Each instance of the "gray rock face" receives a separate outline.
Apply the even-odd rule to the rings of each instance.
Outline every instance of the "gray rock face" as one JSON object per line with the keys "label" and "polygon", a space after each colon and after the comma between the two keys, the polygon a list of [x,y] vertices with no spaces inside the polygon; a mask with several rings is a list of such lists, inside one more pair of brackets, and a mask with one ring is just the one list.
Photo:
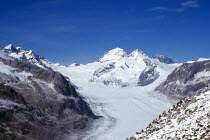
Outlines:
{"label": "gray rock face", "polygon": [[[10,123],[15,123],[17,120],[16,115],[22,113],[21,116],[25,116],[27,114],[31,114],[32,118],[34,114],[24,109],[32,108],[42,116],[43,120],[48,120],[49,124],[43,125],[43,127],[39,127],[43,123],[45,123],[45,121],[38,122],[33,125],[32,120],[29,119],[26,125],[27,131],[26,133],[21,133],[22,136],[31,138],[40,139],[50,139],[48,138],[44,138],[43,135],[47,136],[51,133],[48,131],[43,131],[46,129],[55,131],[51,139],[55,139],[57,131],[59,131],[59,127],[62,126],[70,131],[76,129],[81,129],[85,128],[90,120],[97,118],[93,113],[87,104],[71,84],[69,79],[65,77],[61,74],[50,69],[44,69],[37,66],[32,63],[22,60],[9,60],[2,58],[0,58],[1,65],[4,65],[4,68],[8,68],[7,72],[0,72],[0,102],[0,108],[7,101],[12,102],[12,105],[15,104],[14,109],[17,106],[23,108],[21,113],[18,108],[17,112],[10,113],[12,111],[9,109],[4,109],[5,114],[9,113],[11,117],[11,121],[7,122],[1,122],[0,124],[4,129],[9,128],[13,132],[14,137],[17,137],[21,128],[17,128],[13,129],[14,126],[10,126]],[[5,134],[8,131],[3,131],[0,135],[1,136],[6,138],[9,135]],[[5,120],[8,116],[3,115],[2,117],[0,114],[0,119]],[[69,125],[65,127],[65,123]],[[54,127],[51,130],[51,125]],[[40,131],[44,133],[39,134]],[[28,129],[28,127],[34,129]],[[62,133],[65,133],[64,129]]]}
{"label": "gray rock face", "polygon": [[[110,63],[112,64],[107,64],[107,65],[99,69],[94,72],[93,77],[98,77],[96,78],[100,77],[102,74],[110,72],[111,70],[115,68],[115,64],[114,66],[115,63]],[[93,79],[94,79],[95,78],[93,78]]]}
{"label": "gray rock face", "polygon": [[174,62],[172,59],[166,56],[162,55],[157,55],[153,58],[157,59],[161,62],[168,64],[173,64]]}
{"label": "gray rock face", "polygon": [[160,73],[156,71],[157,66],[152,66],[150,67],[146,67],[148,68],[144,69],[140,75],[139,80],[137,84],[139,86],[146,86],[152,83],[161,75],[158,74]]}
{"label": "gray rock face", "polygon": [[153,66],[155,64],[150,60],[152,59],[143,59],[144,63],[145,61],[146,66]]}
{"label": "gray rock face", "polygon": [[0,135],[0,139],[4,140],[21,139],[29,139],[30,137],[35,139],[39,139],[45,135],[50,133],[50,129],[51,131],[55,125],[51,120],[44,116],[44,114],[38,110],[34,108],[28,103],[24,99],[21,94],[17,93],[14,89],[1,83],[0,86]]}
{"label": "gray rock face", "polygon": [[[111,63],[106,65],[105,66],[100,68],[94,72],[93,77],[89,80],[92,82],[96,81],[100,76],[104,74],[109,72],[115,68],[115,64],[114,66],[115,63]],[[107,85],[108,84],[105,80],[104,84]]]}
{"label": "gray rock face", "polygon": [[210,84],[209,86],[210,80],[210,61],[208,60],[206,61],[200,61],[192,63],[185,63],[183,64],[179,67],[174,70],[167,78],[165,82],[164,82],[156,88],[156,92],[157,91],[161,92],[170,96],[177,97],[184,97],[197,94],[206,90],[210,89]]}

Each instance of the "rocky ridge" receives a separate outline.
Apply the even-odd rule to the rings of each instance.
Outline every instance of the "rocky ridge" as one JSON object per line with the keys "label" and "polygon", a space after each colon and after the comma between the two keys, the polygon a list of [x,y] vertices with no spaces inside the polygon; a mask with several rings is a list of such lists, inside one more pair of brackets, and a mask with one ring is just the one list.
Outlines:
{"label": "rocky ridge", "polygon": [[[0,99],[0,117],[1,121],[0,126],[0,139],[60,139],[64,139],[65,133],[70,133],[69,136],[76,128],[80,131],[89,125],[92,120],[97,118],[93,113],[81,95],[76,91],[75,86],[71,83],[70,79],[62,75],[61,73],[53,71],[53,70],[45,65],[40,66],[41,61],[37,61],[20,58],[12,57],[10,56],[11,52],[5,52],[8,47],[1,52],[0,63]],[[61,127],[67,129],[62,131],[62,138],[58,134]],[[10,46],[10,51],[15,51],[18,49]],[[43,58],[37,57],[41,59]],[[37,62],[39,63],[37,66]]]}
{"label": "rocky ridge", "polygon": [[210,84],[209,86],[210,80],[210,60],[204,60],[200,61],[201,60],[198,61],[187,63],[182,64],[180,67],[178,67],[167,77],[166,81],[165,81],[156,88],[156,91],[158,91],[164,94],[168,95],[172,97],[176,97],[181,98],[188,96],[195,95],[202,92],[210,89]]}
{"label": "rocky ridge", "polygon": [[147,128],[146,128],[140,132],[137,132],[135,136],[128,139],[129,140],[138,140],[145,139],[149,140],[158,139],[202,139],[206,140],[210,139],[210,119],[209,121],[210,115],[210,91],[206,91],[206,92],[196,95],[189,97],[187,97],[181,100],[175,105],[173,106],[168,110],[164,112],[156,119],[151,123],[149,124]]}

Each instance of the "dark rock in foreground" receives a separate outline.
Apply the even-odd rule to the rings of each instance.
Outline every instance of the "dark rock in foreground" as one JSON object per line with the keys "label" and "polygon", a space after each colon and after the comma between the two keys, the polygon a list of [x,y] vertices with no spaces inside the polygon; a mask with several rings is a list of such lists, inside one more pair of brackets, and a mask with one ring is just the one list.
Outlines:
{"label": "dark rock in foreground", "polygon": [[150,140],[157,139],[198,139],[209,140],[210,138],[210,119],[209,121],[210,115],[210,91],[206,91],[208,92],[202,93],[199,95],[186,98],[183,99],[173,106],[168,110],[164,112],[156,119],[151,123],[148,126],[148,127],[141,131],[136,133],[136,136],[132,137],[127,140],[131,140],[152,139]]}

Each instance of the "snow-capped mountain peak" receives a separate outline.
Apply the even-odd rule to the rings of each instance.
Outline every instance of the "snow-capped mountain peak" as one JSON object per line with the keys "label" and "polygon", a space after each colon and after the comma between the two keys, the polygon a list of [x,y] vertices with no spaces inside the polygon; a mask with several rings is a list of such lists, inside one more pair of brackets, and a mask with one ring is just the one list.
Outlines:
{"label": "snow-capped mountain peak", "polygon": [[137,49],[136,49],[130,54],[144,54],[145,55],[141,50]]}
{"label": "snow-capped mountain peak", "polygon": [[3,50],[8,51],[15,52],[16,50],[16,48],[12,45],[14,44],[10,44],[6,46]]}
{"label": "snow-capped mountain peak", "polygon": [[108,53],[114,53],[117,54],[115,53],[125,52],[124,49],[118,47],[116,48],[115,48],[109,51]]}
{"label": "snow-capped mountain peak", "polygon": [[30,62],[38,66],[44,68],[48,68],[44,65],[53,64],[47,60],[43,57],[38,55],[31,50],[24,50],[23,48],[19,47],[15,47],[11,44],[9,44],[9,45],[5,47],[5,48],[0,51],[1,56],[7,59],[11,59],[26,60],[29,62]]}
{"label": "snow-capped mountain peak", "polygon": [[104,54],[105,55],[98,60],[104,62],[102,61],[106,61],[115,60],[120,59],[126,56],[128,56],[127,51],[126,53],[123,49],[119,48],[114,48],[116,49],[113,49]]}
{"label": "snow-capped mountain peak", "polygon": [[10,44],[4,48],[3,51],[9,56],[13,58],[20,59],[26,59],[36,61],[40,61],[40,59],[44,59],[43,57],[36,54],[31,50],[25,50],[20,47],[15,47],[11,44]]}
{"label": "snow-capped mountain peak", "polygon": [[135,50],[128,56],[133,57],[136,59],[137,59],[138,57],[143,58],[149,57],[141,51],[142,50],[137,49]]}
{"label": "snow-capped mountain peak", "polygon": [[160,55],[159,54],[154,57],[154,58],[159,60],[160,62],[168,64],[173,64],[175,62],[170,58],[166,56],[162,55]]}

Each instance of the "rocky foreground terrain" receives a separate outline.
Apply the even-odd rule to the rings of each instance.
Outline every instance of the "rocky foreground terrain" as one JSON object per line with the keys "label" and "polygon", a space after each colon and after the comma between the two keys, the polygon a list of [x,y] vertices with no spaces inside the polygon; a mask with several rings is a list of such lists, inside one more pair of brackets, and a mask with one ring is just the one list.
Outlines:
{"label": "rocky foreground terrain", "polygon": [[136,140],[147,139],[151,140],[158,139],[200,139],[209,140],[210,138],[210,91],[207,91],[207,92],[197,95],[185,98],[181,100],[175,105],[168,110],[164,112],[156,119],[151,123],[149,124],[147,128],[146,128],[140,132],[137,132],[135,136],[127,140]]}

